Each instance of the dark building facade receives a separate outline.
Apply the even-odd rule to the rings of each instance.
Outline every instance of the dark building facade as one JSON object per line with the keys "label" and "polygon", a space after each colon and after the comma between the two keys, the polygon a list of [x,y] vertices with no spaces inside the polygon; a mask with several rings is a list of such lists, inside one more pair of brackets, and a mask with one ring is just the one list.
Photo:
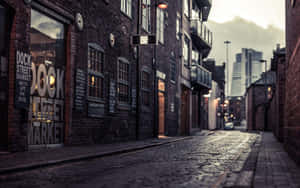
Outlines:
{"label": "dark building facade", "polygon": [[[209,97],[212,102],[214,104],[209,107],[211,108],[215,108],[214,113],[215,111],[215,117],[209,117],[217,120],[215,120],[215,125],[209,125],[209,124],[204,128],[215,127],[215,129],[223,129],[224,125],[224,112],[225,92],[225,62],[221,65],[216,65],[216,63],[214,59],[207,59],[204,63],[205,68],[210,71],[212,75],[212,81],[215,82],[215,88],[211,88],[216,90],[215,91],[211,90],[209,96]],[[203,116],[206,114],[200,114]]]}
{"label": "dark building facade", "polygon": [[[184,59],[182,70],[183,70],[182,75],[183,75],[190,71],[190,86],[191,90],[190,95],[190,102],[191,118],[190,133],[192,133],[203,129],[207,129],[208,125],[208,101],[202,96],[207,94],[212,87],[212,74],[209,70],[205,68],[204,63],[204,59],[207,58],[211,50],[213,37],[212,32],[208,28],[205,23],[208,18],[212,3],[210,0],[192,0],[190,2],[191,10],[189,14],[189,31],[190,38],[191,39],[187,40],[187,33],[185,33],[185,39],[183,42],[191,41],[189,49],[190,49],[190,57],[191,61],[187,64]],[[185,11],[183,14],[186,17]],[[185,85],[185,82],[182,83]]]}
{"label": "dark building facade", "polygon": [[270,104],[271,99],[270,94],[272,90],[275,86],[276,80],[276,76],[275,72],[271,71],[262,74],[262,78],[258,80],[252,84],[247,89],[245,98],[246,108],[246,112],[247,130],[262,130],[260,131],[268,130],[272,130],[272,126],[268,123],[268,111]]}
{"label": "dark building facade", "polygon": [[[154,92],[152,59],[154,46],[141,47],[138,56],[136,48],[131,42],[131,36],[137,33],[137,3],[126,1],[73,1],[63,0],[49,1],[45,0],[21,1],[8,0],[0,2],[1,20],[1,83],[1,121],[3,122],[1,148],[11,150],[25,150],[29,148],[55,146],[74,144],[83,144],[102,143],[135,139],[136,137],[147,138],[155,136],[154,117]],[[144,33],[155,33],[153,29],[146,31],[141,27],[147,19],[147,24],[152,26],[156,23],[154,18],[154,1],[151,9],[146,11],[147,18],[141,20],[139,32]],[[137,98],[136,75],[136,65],[138,58],[140,67],[139,72],[140,79],[139,98]],[[137,110],[137,99],[139,100],[139,120],[138,127],[136,122]]]}
{"label": "dark building facade", "polygon": [[271,60],[271,70],[275,72],[276,72],[276,84],[274,88],[272,88],[272,92],[270,97],[272,97],[269,110],[268,113],[268,121],[269,125],[272,125],[272,129],[275,135],[279,141],[283,142],[284,136],[284,116],[285,112],[284,108],[285,102],[285,83],[286,77],[285,73],[286,69],[286,64],[285,58],[286,50],[285,48],[281,48],[278,46],[276,50],[274,50],[272,59]]}
{"label": "dark building facade", "polygon": [[[178,0],[170,2],[166,10],[157,8],[157,1],[143,0],[94,1],[44,0],[21,1],[17,0],[5,0],[0,2],[0,111],[1,131],[0,150],[19,151],[34,148],[84,144],[107,143],[154,137],[161,135],[172,135],[189,134],[193,128],[191,124],[193,115],[198,119],[200,105],[193,105],[201,102],[192,103],[193,99],[202,95],[200,91],[209,89],[210,73],[201,66],[201,62],[209,53],[212,43],[211,32],[205,29],[205,33],[195,33],[195,39],[199,42],[193,42],[191,35],[191,28],[189,18],[192,14],[192,8],[198,6],[198,15],[200,23],[206,20],[209,12],[204,7],[211,7],[211,0],[185,1]],[[156,44],[148,45],[136,45],[131,38],[136,35],[151,36],[156,35]],[[192,50],[195,44],[199,55],[196,59],[196,90],[192,93],[191,74],[194,70],[192,64]],[[197,120],[196,130],[200,130],[200,120]],[[199,80],[204,75],[205,80]],[[196,28],[202,28],[201,24]]]}
{"label": "dark building facade", "polygon": [[285,147],[291,156],[300,164],[300,154],[299,150],[300,146],[300,141],[299,137],[300,131],[300,104],[299,102],[300,92],[299,77],[300,79],[299,70],[300,70],[299,55],[300,55],[299,51],[300,40],[299,42],[300,30],[299,22],[300,20],[300,5],[299,1],[290,1],[286,0],[286,63],[285,102],[284,107],[285,111],[284,116],[284,141]]}

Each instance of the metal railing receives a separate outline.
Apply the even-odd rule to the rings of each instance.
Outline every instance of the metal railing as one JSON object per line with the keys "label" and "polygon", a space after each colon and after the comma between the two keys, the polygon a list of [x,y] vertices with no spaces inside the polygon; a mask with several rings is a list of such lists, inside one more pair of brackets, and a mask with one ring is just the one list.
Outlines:
{"label": "metal railing", "polygon": [[195,64],[197,65],[191,65],[191,81],[200,85],[204,86],[208,88],[211,88],[212,86],[212,76],[211,72],[207,70],[203,67],[200,65]]}
{"label": "metal railing", "polygon": [[209,45],[212,46],[213,39],[213,35],[212,33],[202,21],[198,20],[192,20],[191,23],[191,31],[196,33],[199,37]]}

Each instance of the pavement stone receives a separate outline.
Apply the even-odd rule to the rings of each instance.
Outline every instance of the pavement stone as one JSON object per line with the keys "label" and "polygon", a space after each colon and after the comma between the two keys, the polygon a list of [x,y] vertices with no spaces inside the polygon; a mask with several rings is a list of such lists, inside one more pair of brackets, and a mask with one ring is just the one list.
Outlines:
{"label": "pavement stone", "polygon": [[[0,185],[11,188],[20,187],[40,188],[53,187],[81,187],[118,188],[176,188],[211,187],[215,188],[220,187],[268,187],[292,187],[299,188],[300,172],[299,168],[288,156],[281,145],[274,138],[271,133],[252,133],[237,131],[216,131],[212,134],[196,135],[180,141],[162,145],[160,141],[155,140],[143,142],[126,143],[126,145],[119,144],[106,146],[96,148],[90,147],[90,150],[83,148],[80,152],[90,151],[90,153],[109,151],[118,149],[140,147],[153,144],[160,144],[160,147],[152,147],[148,149],[122,153],[105,157],[95,158],[74,163],[67,163],[60,165],[55,165],[44,168],[4,175],[0,175]],[[49,159],[42,155],[39,159]],[[56,158],[63,154],[55,154]],[[53,151],[63,151],[59,149]],[[36,155],[41,154],[38,151]]]}
{"label": "pavement stone", "polygon": [[69,162],[73,162],[77,161],[90,159],[100,157],[113,155],[117,154],[130,152],[147,148],[152,147],[160,146],[166,144],[192,138],[190,137],[166,137],[159,139],[150,139],[139,141],[132,141],[120,143],[107,144],[84,146],[69,146],[57,148],[46,148],[34,150],[23,152],[11,153],[7,153],[0,155],[0,174],[14,173],[15,172],[28,170],[43,167]]}
{"label": "pavement stone", "polygon": [[262,138],[261,145],[259,150],[253,183],[253,187],[284,187],[288,188],[291,187],[295,187],[300,188],[300,168],[288,155],[285,151],[281,143],[279,143],[271,132],[265,132],[262,134]]}

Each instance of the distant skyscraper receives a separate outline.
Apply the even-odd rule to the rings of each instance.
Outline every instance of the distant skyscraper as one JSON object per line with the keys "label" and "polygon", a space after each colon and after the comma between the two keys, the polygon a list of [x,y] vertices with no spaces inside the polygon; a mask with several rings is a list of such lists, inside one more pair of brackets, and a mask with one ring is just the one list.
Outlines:
{"label": "distant skyscraper", "polygon": [[259,62],[262,58],[263,54],[264,53],[256,51],[252,49],[242,48],[242,53],[240,53],[236,54],[236,61],[233,66],[232,78],[231,87],[231,96],[243,96],[247,88],[253,83],[259,79],[261,74],[263,71],[262,66],[263,68],[263,64]]}

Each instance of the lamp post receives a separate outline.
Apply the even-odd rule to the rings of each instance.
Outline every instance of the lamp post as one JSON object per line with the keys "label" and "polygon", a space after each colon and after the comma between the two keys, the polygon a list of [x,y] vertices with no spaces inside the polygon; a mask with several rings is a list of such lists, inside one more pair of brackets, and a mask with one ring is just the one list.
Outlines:
{"label": "lamp post", "polygon": [[265,132],[267,129],[267,122],[266,124],[267,118],[267,113],[266,115],[267,111],[266,113],[267,107],[267,60],[261,59],[260,62],[265,64],[264,79],[264,112],[265,110],[264,119],[265,119],[264,128]]}
{"label": "lamp post", "polygon": [[[140,112],[140,67],[139,63],[140,53],[140,48],[138,44],[136,48],[137,49],[136,68],[136,116],[136,138],[138,141],[139,137],[139,132]],[[156,57],[156,45],[154,45],[154,83],[154,89],[155,93],[154,98],[154,105],[155,111],[154,115],[156,119],[154,119],[155,123],[158,121],[156,120],[158,116],[156,115],[157,111],[157,93],[156,70],[156,66],[157,62]],[[148,7],[142,3],[142,0],[138,0],[137,17],[137,35],[140,35],[140,31],[142,12],[142,8],[151,8],[149,7]],[[156,8],[165,9],[169,6],[168,5],[165,1],[161,0],[155,0],[155,17],[157,17],[157,12]],[[153,31],[156,31],[156,27],[155,25],[155,30]]]}
{"label": "lamp post", "polygon": [[230,43],[231,45],[231,41],[226,40],[227,41],[224,41],[225,46],[226,44],[226,57],[227,69],[226,73],[227,71],[227,88],[226,86],[227,94],[227,99],[229,96],[229,67],[228,52],[228,47]]}

